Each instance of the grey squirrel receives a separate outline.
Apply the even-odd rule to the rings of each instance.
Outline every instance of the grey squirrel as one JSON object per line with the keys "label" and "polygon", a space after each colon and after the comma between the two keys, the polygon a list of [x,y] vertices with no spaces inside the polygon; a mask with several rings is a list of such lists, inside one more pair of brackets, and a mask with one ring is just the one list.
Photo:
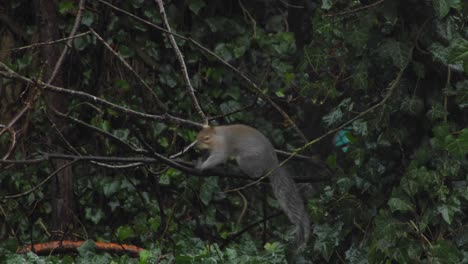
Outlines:
{"label": "grey squirrel", "polygon": [[[271,143],[264,135],[257,130],[249,126],[236,124],[237,125],[217,126],[206,126],[197,134],[197,147],[201,149],[205,149],[209,150],[209,157],[197,166],[200,170],[208,169],[225,162],[230,157],[234,157],[238,165],[242,171],[251,177],[258,178],[278,167],[279,164],[277,156]],[[280,206],[290,220],[295,226],[295,235],[298,248],[296,252],[301,251],[305,246],[308,240],[310,232],[310,221],[305,209],[303,200],[300,195],[297,187],[292,178],[288,176],[285,169],[281,167],[273,172],[269,177],[273,192]]]}

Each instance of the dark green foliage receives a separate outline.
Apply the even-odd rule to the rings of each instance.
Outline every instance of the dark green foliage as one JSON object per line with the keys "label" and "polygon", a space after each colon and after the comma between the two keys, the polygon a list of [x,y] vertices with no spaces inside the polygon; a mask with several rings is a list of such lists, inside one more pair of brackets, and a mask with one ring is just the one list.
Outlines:
{"label": "dark green foliage", "polygon": [[[308,196],[308,211],[311,217],[313,234],[301,258],[318,263],[468,263],[468,127],[468,2],[459,0],[367,1],[256,1],[165,1],[169,22],[176,33],[199,42],[250,78],[291,117],[311,140],[342,124],[385,99],[382,104],[347,126],[350,144],[347,152],[313,145],[310,151],[317,153],[334,169],[334,179],[316,185],[316,192]],[[279,208],[267,185],[259,184],[244,190],[242,195],[223,191],[245,185],[248,181],[218,177],[198,178],[158,163],[126,169],[111,169],[87,162],[73,164],[77,224],[69,232],[85,238],[139,245],[146,249],[138,259],[95,252],[92,243],[81,247],[77,255],[39,257],[34,254],[18,255],[14,253],[18,245],[49,240],[48,228],[52,210],[47,184],[20,198],[7,200],[2,197],[27,191],[36,186],[56,169],[45,163],[0,167],[0,263],[284,263],[288,244],[292,240],[290,225],[283,215],[254,226],[237,237],[232,237],[245,227],[275,213]],[[79,32],[92,28],[137,71],[139,75],[170,109],[169,113],[182,118],[201,122],[188,95],[185,82],[172,47],[163,33],[97,1],[87,1]],[[279,113],[269,104],[239,75],[186,39],[176,38],[198,99],[207,116],[219,116],[212,124],[243,123],[257,127],[280,149],[291,150],[304,144]],[[63,67],[66,88],[83,91],[125,107],[146,113],[163,114],[153,97],[137,78],[91,34],[76,39]],[[74,97],[66,97],[69,114],[134,146],[141,147],[138,137],[142,137],[159,153],[169,156],[178,152],[195,139],[196,131],[188,127],[138,118]],[[28,116],[28,122],[10,159],[32,159],[52,150],[44,148],[48,138],[60,136],[45,113],[49,107],[44,96],[39,96]],[[131,157],[140,156],[109,137],[68,121],[66,138],[75,151],[63,142],[66,154],[78,152],[82,155]],[[31,0],[0,3],[0,8],[22,28],[29,44],[37,40],[38,24],[32,19],[24,19],[34,7]],[[39,77],[42,67],[36,50],[9,52],[4,62],[17,72],[31,78]],[[120,8],[160,26],[164,25],[154,0],[113,1]],[[69,34],[76,14],[78,1],[58,0],[59,27],[64,36]],[[11,142],[11,131],[0,136],[0,158],[6,153]],[[190,151],[181,158],[193,161],[201,154]],[[14,80],[0,79],[0,90],[14,84]],[[15,48],[26,44],[17,36]],[[0,33],[12,29],[0,23]],[[303,174],[314,173],[314,169],[306,168]]]}

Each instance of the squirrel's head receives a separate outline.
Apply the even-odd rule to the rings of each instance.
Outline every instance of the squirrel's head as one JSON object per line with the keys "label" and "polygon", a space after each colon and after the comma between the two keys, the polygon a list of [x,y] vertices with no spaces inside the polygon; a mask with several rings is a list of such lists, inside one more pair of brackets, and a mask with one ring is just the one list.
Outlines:
{"label": "squirrel's head", "polygon": [[197,138],[197,147],[200,149],[212,149],[215,139],[216,132],[214,127],[210,126],[204,126],[202,130],[198,133]]}

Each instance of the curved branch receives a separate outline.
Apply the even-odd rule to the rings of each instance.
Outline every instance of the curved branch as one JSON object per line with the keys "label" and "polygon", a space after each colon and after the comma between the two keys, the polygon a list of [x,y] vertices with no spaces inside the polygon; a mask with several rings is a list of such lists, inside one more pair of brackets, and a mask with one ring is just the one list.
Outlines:
{"label": "curved branch", "polygon": [[22,193],[16,194],[14,195],[4,196],[0,199],[9,199],[18,198],[26,195],[34,191],[44,184],[54,176],[61,171],[67,167],[70,166],[78,160],[76,160],[75,159],[70,162],[63,165],[56,170],[52,173],[45,179],[37,185],[32,188],[29,190]]}

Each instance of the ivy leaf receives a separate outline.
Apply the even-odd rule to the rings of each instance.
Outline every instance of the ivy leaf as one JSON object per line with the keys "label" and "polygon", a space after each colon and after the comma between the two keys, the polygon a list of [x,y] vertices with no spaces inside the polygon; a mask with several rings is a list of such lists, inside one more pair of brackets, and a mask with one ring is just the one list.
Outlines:
{"label": "ivy leaf", "polygon": [[[223,103],[220,106],[220,108],[223,114],[227,114],[239,109],[241,109],[241,105],[237,102],[239,101],[230,100],[230,101]],[[237,113],[226,116],[227,120],[231,122],[236,120],[237,119],[241,116],[241,113]]]}
{"label": "ivy leaf", "polygon": [[200,10],[204,7],[206,6],[206,4],[204,0],[191,0],[189,5],[189,9],[194,13],[197,15],[198,15]]}
{"label": "ivy leaf", "polygon": [[369,39],[369,27],[373,24],[369,23],[362,23],[362,24],[354,26],[351,30],[350,28],[349,31],[346,38],[345,37],[346,42],[350,44],[357,51],[361,50],[366,47],[367,42]]}
{"label": "ivy leaf", "polygon": [[73,5],[73,1],[69,0],[65,1],[61,1],[59,4],[59,10],[60,14],[64,15],[71,12],[72,11],[74,6]]}
{"label": "ivy leaf", "polygon": [[447,144],[447,148],[449,152],[450,153],[455,155],[459,157],[463,157],[468,154],[468,129],[466,128],[461,131],[461,132],[458,137],[452,140],[449,141],[451,142]]}
{"label": "ivy leaf", "polygon": [[352,83],[355,88],[360,89],[367,90],[368,86],[368,73],[367,69],[368,63],[367,61],[361,61],[363,62],[359,63],[356,69],[354,74],[352,76]]}
{"label": "ivy leaf", "polygon": [[325,10],[327,10],[331,9],[333,5],[332,0],[322,0],[322,3],[321,8]]}
{"label": "ivy leaf", "polygon": [[449,12],[450,8],[449,4],[447,0],[433,0],[433,7],[437,16],[440,18],[442,18],[446,16]]}
{"label": "ivy leaf", "polygon": [[119,240],[120,241],[124,241],[128,238],[134,235],[133,229],[128,226],[120,226],[117,230],[117,236]]}
{"label": "ivy leaf", "polygon": [[460,38],[452,42],[455,44],[453,44],[449,54],[449,58],[448,61],[452,63],[462,63],[465,71],[466,72],[468,73],[468,41]]}
{"label": "ivy leaf", "polygon": [[85,208],[85,218],[91,220],[94,224],[98,224],[101,220],[105,218],[105,214],[104,213],[101,209],[97,209],[95,210],[92,208]]}
{"label": "ivy leaf", "polygon": [[394,197],[389,200],[388,204],[392,212],[399,211],[404,212],[408,212],[413,211],[413,207],[411,203],[410,202],[403,199]]}
{"label": "ivy leaf", "polygon": [[109,197],[116,193],[119,189],[120,191],[120,182],[118,181],[111,181],[111,182],[104,185],[103,188],[104,195],[107,197]]}
{"label": "ivy leaf", "polygon": [[379,52],[383,57],[390,58],[392,61],[394,66],[395,66],[401,69],[406,67],[409,61],[411,52],[411,48],[407,45],[405,43],[399,42],[394,39],[390,39],[385,41],[382,45],[379,50]]}
{"label": "ivy leaf", "polygon": [[436,42],[431,45],[430,44],[429,50],[432,54],[433,57],[441,62],[446,65],[448,64],[450,50],[446,47],[442,46],[441,44]]}
{"label": "ivy leaf", "polygon": [[364,121],[360,119],[355,121],[352,124],[352,128],[355,133],[354,134],[358,135],[367,136],[368,134],[368,127],[367,122]]}
{"label": "ivy leaf", "polygon": [[315,225],[313,232],[317,237],[314,244],[314,250],[320,253],[326,261],[329,261],[331,256],[334,252],[336,246],[338,245],[341,238],[340,236],[343,225],[341,221],[332,226],[328,224],[319,225],[319,224]]}
{"label": "ivy leaf", "polygon": [[224,59],[224,60],[229,61],[233,59],[233,54],[226,44],[224,43],[219,43],[215,48],[215,53]]}
{"label": "ivy leaf", "polygon": [[94,16],[92,12],[87,11],[85,12],[84,13],[81,21],[81,25],[82,24],[86,26],[91,26],[94,21]]}
{"label": "ivy leaf", "polygon": [[200,198],[202,202],[206,205],[210,203],[215,192],[219,191],[218,181],[218,177],[210,177],[205,180],[205,181],[201,187],[200,192]]}
{"label": "ivy leaf", "polygon": [[95,252],[96,246],[95,242],[91,240],[87,240],[77,248],[77,250],[81,256],[85,256],[88,252]]}
{"label": "ivy leaf", "polygon": [[[456,102],[459,106],[461,109],[468,107],[468,81],[463,81],[456,84]],[[468,68],[466,72],[468,73]],[[465,64],[468,66],[468,63]]]}
{"label": "ivy leaf", "polygon": [[433,258],[433,263],[461,263],[461,259],[459,257],[459,252],[460,252],[454,244],[450,241],[445,240],[441,240],[434,243],[433,244],[431,248],[430,246],[430,253]]}
{"label": "ivy leaf", "polygon": [[437,210],[441,215],[445,222],[450,225],[456,212],[460,212],[460,202],[457,198],[453,197],[452,197],[449,202],[449,203],[437,206]]}
{"label": "ivy leaf", "polygon": [[367,264],[369,263],[366,250],[362,249],[361,246],[358,246],[353,244],[345,253],[346,258],[349,262],[347,263],[354,264]]}

